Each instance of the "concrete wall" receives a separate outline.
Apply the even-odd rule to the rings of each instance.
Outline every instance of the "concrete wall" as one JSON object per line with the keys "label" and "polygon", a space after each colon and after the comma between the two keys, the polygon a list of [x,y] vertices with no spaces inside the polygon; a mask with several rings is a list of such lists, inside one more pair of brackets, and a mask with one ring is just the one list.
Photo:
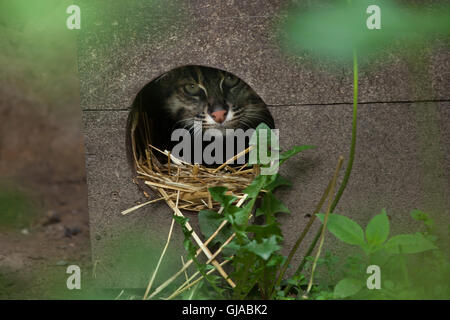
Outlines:
{"label": "concrete wall", "polygon": [[[327,65],[314,62],[307,56],[293,57],[281,53],[276,40],[275,24],[284,17],[282,1],[185,1],[180,4],[167,0],[168,9],[151,6],[151,1],[140,0],[129,6],[112,5],[110,1],[85,1],[80,5],[84,19],[79,40],[79,67],[85,135],[93,257],[100,267],[98,276],[113,286],[142,286],[147,280],[154,262],[150,262],[148,270],[131,273],[118,267],[112,258],[108,248],[123,244],[122,234],[132,233],[151,243],[155,256],[162,248],[171,222],[171,210],[163,203],[152,205],[124,217],[120,212],[145,199],[132,180],[133,175],[126,161],[125,140],[126,118],[133,99],[142,87],[157,76],[175,67],[188,64],[199,64],[223,69],[235,74],[251,85],[269,106],[280,132],[281,146],[285,148],[301,144],[313,144],[319,147],[289,161],[280,171],[293,182],[294,187],[279,194],[293,213],[282,218],[286,251],[290,248],[311,213],[335,167],[339,154],[347,158],[351,134],[352,69],[346,65],[332,71]],[[391,54],[387,60],[379,60],[360,72],[360,103],[357,154],[350,182],[337,211],[347,215],[364,224],[384,207],[392,219],[392,233],[419,227],[409,216],[409,210],[416,208],[427,210],[442,224],[449,224],[450,114],[450,51],[441,43],[417,55],[427,62],[427,67],[413,73],[409,60]],[[178,227],[173,244],[173,260],[183,253],[181,232]],[[175,266],[173,262],[166,262],[165,267]],[[188,215],[194,223],[195,215]]]}

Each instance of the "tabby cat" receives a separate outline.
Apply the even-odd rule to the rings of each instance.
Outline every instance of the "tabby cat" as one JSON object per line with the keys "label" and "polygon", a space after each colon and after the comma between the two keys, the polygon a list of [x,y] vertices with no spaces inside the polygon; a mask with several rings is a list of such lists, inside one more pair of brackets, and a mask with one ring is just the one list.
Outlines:
{"label": "tabby cat", "polygon": [[152,143],[159,148],[170,150],[174,144],[170,139],[171,132],[178,128],[184,128],[194,134],[194,123],[201,123],[203,131],[214,128],[225,134],[226,129],[243,129],[256,128],[261,122],[274,129],[274,121],[268,109],[262,100],[246,83],[230,73],[213,68],[198,66],[186,66],[169,71],[147,85],[140,93],[135,101],[140,109],[140,114],[146,114],[152,121]]}

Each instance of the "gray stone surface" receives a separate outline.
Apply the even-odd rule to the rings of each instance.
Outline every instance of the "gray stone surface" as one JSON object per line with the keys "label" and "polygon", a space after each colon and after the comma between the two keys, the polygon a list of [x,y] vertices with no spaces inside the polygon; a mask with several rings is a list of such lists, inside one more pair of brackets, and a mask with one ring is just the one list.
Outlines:
{"label": "gray stone surface", "polygon": [[[450,144],[448,114],[450,103],[433,103],[421,104],[418,111],[415,104],[364,104],[360,106],[357,152],[351,179],[339,206],[336,211],[351,217],[363,225],[375,214],[385,207],[391,218],[393,234],[418,228],[417,223],[409,217],[409,211],[417,208],[431,212],[440,225],[450,224],[448,195],[450,190],[448,148]],[[148,275],[136,273],[132,279],[126,270],[117,270],[107,250],[111,246],[116,248],[123,239],[119,236],[129,232],[138,233],[150,240],[156,248],[162,249],[171,221],[171,210],[163,203],[146,207],[123,217],[120,212],[145,199],[132,180],[133,175],[127,163],[124,142],[127,111],[86,111],[84,115],[84,121],[89,133],[86,142],[90,220],[94,256],[106,268],[110,265],[111,270],[102,275],[118,274],[104,280],[115,285],[126,284],[143,285]],[[284,150],[294,145],[311,144],[319,147],[288,161],[280,172],[293,182],[293,188],[280,192],[280,197],[292,211],[291,215],[284,216],[281,220],[285,238],[285,251],[289,249],[308,220],[307,215],[312,212],[334,169],[339,155],[347,156],[351,132],[352,105],[328,105],[317,107],[300,106],[270,107],[280,131],[280,143]],[[440,133],[438,137],[426,137],[425,141],[420,141],[417,129],[422,110],[431,115],[438,123]],[[421,143],[428,144],[432,142],[438,146],[430,157],[432,171],[427,170],[420,156]],[[182,254],[184,250],[181,245],[182,234],[177,226],[172,246],[174,259],[178,263],[177,253]],[[434,177],[433,184],[439,188],[428,189],[426,177]],[[188,214],[192,222],[196,225],[196,214]],[[312,232],[305,242],[312,241]],[[127,282],[121,282],[123,276]]]}
{"label": "gray stone surface", "polygon": [[[147,200],[133,181],[134,175],[127,161],[125,142],[125,127],[128,113],[123,111],[111,112],[113,111],[101,112],[84,112],[83,120],[88,132],[85,142],[86,150],[86,162],[88,189],[88,199],[93,259],[98,267],[97,278],[102,282],[111,287],[142,287],[147,284],[150,270],[154,269],[158,258],[166,240],[172,218],[171,210],[163,203],[156,203],[124,216],[120,213],[124,210]],[[143,263],[147,268],[132,272],[128,263],[118,266],[116,260],[126,252],[135,251],[143,246],[148,251],[143,253],[148,260]],[[168,257],[163,265],[165,270],[171,265],[180,265],[180,256],[183,252],[181,228],[176,226]],[[170,259],[172,251],[177,252],[175,260]],[[132,259],[136,259],[136,255],[132,255]]]}
{"label": "gray stone surface", "polygon": [[[126,160],[125,143],[126,118],[134,97],[144,85],[162,73],[180,65],[191,64],[207,65],[227,70],[239,76],[251,85],[270,106],[280,132],[281,145],[286,148],[298,144],[313,144],[319,147],[289,161],[281,170],[293,183],[293,188],[279,193],[293,213],[282,218],[283,229],[286,234],[285,251],[289,248],[306,222],[334,170],[339,154],[347,158],[351,132],[352,71],[344,66],[338,74],[321,64],[315,65],[305,56],[293,59],[279,51],[273,31],[273,24],[284,15],[277,10],[282,7],[281,1],[187,1],[180,7],[172,1],[165,2],[168,8],[153,9],[151,2],[135,1],[136,6],[119,6],[108,1],[83,1],[82,5],[83,23],[79,41],[79,66],[85,136],[93,259],[98,266],[97,276],[110,286],[144,286],[164,244],[171,221],[171,211],[162,203],[149,206],[123,217],[120,212],[145,199],[132,180],[133,175]],[[449,224],[450,120],[450,52],[443,44],[431,49],[428,68],[412,72],[411,65],[403,58],[394,55],[360,71],[360,104],[357,152],[352,177],[337,210],[364,224],[383,207],[392,218],[393,233],[419,226],[408,216],[411,209],[418,208],[429,211],[442,225]],[[144,269],[127,269],[119,265],[110,249],[120,247],[127,252],[139,250],[151,260]],[[179,255],[183,253],[181,229],[176,226],[169,256],[162,269],[169,274],[170,268],[179,265]],[[439,102],[410,103],[418,100],[448,100]],[[125,241],[123,236],[132,234],[134,241]],[[195,226],[196,215],[189,215]],[[190,19],[184,20],[180,17],[186,13]],[[328,239],[328,248],[334,248]],[[151,248],[147,252],[146,242]]]}
{"label": "gray stone surface", "polygon": [[[245,5],[249,10],[238,10],[242,15],[231,14],[232,9],[221,11],[222,5],[217,4],[216,14],[208,13],[213,8],[212,4],[191,3],[185,10],[185,15],[176,10],[173,19],[163,18],[143,1],[137,8],[130,7],[127,12],[118,6],[106,7],[103,15],[98,14],[99,3],[86,2],[83,7],[86,22],[81,30],[79,65],[83,95],[82,105],[83,109],[123,109],[129,107],[135,94],[147,83],[161,74],[177,66],[189,64],[207,65],[227,70],[239,76],[251,85],[269,105],[283,105],[349,103],[352,99],[352,73],[349,66],[336,68],[331,72],[329,65],[313,62],[306,56],[295,58],[286,56],[279,48],[276,36],[276,17],[270,1],[259,1],[261,14],[256,15],[257,6],[252,3]],[[411,101],[414,89],[411,79],[410,66],[404,58],[387,53],[383,61],[377,61],[369,68],[363,68],[360,73],[360,100],[366,102]],[[415,98],[421,100],[450,100],[448,81],[450,74],[450,50],[442,44],[431,50],[429,69],[420,71],[416,78],[431,82],[434,90],[422,93]],[[420,58],[427,59],[427,53],[420,53]]]}

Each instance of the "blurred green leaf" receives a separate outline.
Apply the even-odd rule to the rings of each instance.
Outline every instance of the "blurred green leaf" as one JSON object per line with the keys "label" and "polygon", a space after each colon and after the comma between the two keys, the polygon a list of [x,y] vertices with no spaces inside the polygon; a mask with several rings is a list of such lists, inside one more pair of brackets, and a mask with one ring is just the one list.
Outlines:
{"label": "blurred green leaf", "polygon": [[360,291],[363,288],[364,284],[362,280],[351,278],[345,278],[341,280],[340,280],[335,287],[334,292],[333,294],[334,298],[345,298],[354,295]]}
{"label": "blurred green leaf", "polygon": [[[224,216],[219,214],[212,210],[201,210],[198,215],[199,226],[202,233],[208,239],[219,227],[224,220]],[[223,243],[231,236],[232,232],[229,225],[227,225],[221,229],[221,231],[217,235],[211,242],[212,245],[218,242]]]}
{"label": "blurred green leaf", "polygon": [[415,234],[403,234],[395,236],[388,240],[384,247],[387,252],[395,254],[401,253],[410,254],[422,252],[438,248],[429,240],[419,233]]}
{"label": "blurred green leaf", "polygon": [[427,214],[420,210],[415,209],[417,210],[412,210],[410,214],[411,214],[412,218],[418,221],[420,221],[424,223],[427,227],[432,227],[434,226],[434,222]]}
{"label": "blurred green leaf", "polygon": [[[433,9],[408,6],[400,6],[389,0],[377,0],[376,2],[367,0],[360,0],[351,2],[343,1],[327,2],[319,8],[314,8],[294,10],[289,16],[285,24],[287,46],[295,51],[306,50],[322,56],[338,58],[351,58],[354,48],[362,55],[380,52],[397,44],[418,44],[432,37],[440,35],[444,37],[450,35],[450,5],[436,5]],[[369,5],[377,5],[381,11],[381,29],[370,30],[365,24],[370,15],[366,11]]]}

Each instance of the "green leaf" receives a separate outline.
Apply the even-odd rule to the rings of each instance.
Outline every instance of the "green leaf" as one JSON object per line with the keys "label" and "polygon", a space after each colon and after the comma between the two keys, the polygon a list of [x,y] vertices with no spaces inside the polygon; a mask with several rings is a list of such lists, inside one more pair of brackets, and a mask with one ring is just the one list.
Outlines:
{"label": "green leaf", "polygon": [[[359,246],[364,248],[366,244],[365,242],[363,229],[354,221],[344,216],[335,214],[330,214],[328,218],[327,229],[335,236],[340,240],[346,243]],[[323,214],[317,214],[318,218],[323,222],[325,215]]]}
{"label": "green leaf", "polygon": [[429,240],[419,233],[414,234],[403,234],[395,236],[388,240],[384,246],[385,250],[390,253],[396,254],[401,253],[410,254],[422,252],[438,248]]}
{"label": "green leaf", "polygon": [[264,188],[265,190],[272,191],[277,188],[281,186],[286,186],[290,187],[292,184],[291,182],[279,174],[276,174],[272,182],[269,182]]}
{"label": "green leaf", "polygon": [[422,221],[428,218],[428,215],[421,211],[422,210],[415,209],[410,212],[411,217],[416,220],[418,221]]}
{"label": "green leaf", "polygon": [[[276,150],[279,152],[278,137],[272,141],[272,133],[271,128],[264,123],[260,123],[256,128],[253,134],[250,139],[249,144],[254,147],[257,146],[250,153],[249,165],[257,164],[264,165],[268,165],[271,160],[271,156],[272,152]],[[259,155],[266,155],[270,158],[265,157],[261,159]],[[271,143],[274,142],[274,144]]]}
{"label": "green leaf", "polygon": [[194,230],[189,230],[186,226],[186,224],[189,220],[190,219],[185,217],[174,215],[173,217],[176,222],[181,226],[183,233],[184,236],[183,245],[185,249],[188,253],[188,258],[193,259],[195,259],[195,255],[196,250],[191,240],[191,235],[193,231]]}
{"label": "green leaf", "polygon": [[[208,190],[213,198],[215,199],[221,199],[223,195],[227,190],[227,188],[225,187],[218,186],[216,187],[212,187],[208,189]],[[216,200],[218,201],[220,200]]]}
{"label": "green leaf", "polygon": [[212,187],[207,190],[210,192],[212,198],[226,208],[227,207],[234,201],[236,200],[236,198],[232,196],[226,195],[225,193],[227,190],[227,188],[218,186],[219,187]]}
{"label": "green leaf", "polygon": [[365,231],[368,244],[373,247],[378,246],[385,242],[388,238],[390,226],[389,225],[389,220],[386,213],[384,209],[383,209],[381,214],[379,214],[372,218],[368,224]]}
{"label": "green leaf", "polygon": [[280,165],[290,158],[299,153],[305,150],[312,149],[316,148],[316,146],[308,145],[304,145],[302,146],[295,146],[287,151],[284,152],[280,154]]}
{"label": "green leaf", "polygon": [[303,274],[299,274],[287,279],[286,282],[287,283],[297,287],[308,284],[308,280],[306,278]]}
{"label": "green leaf", "polygon": [[252,241],[244,247],[246,250],[255,254],[265,260],[269,259],[272,253],[273,253],[277,251],[282,248],[277,244],[277,240],[275,235],[274,235],[269,238],[263,239],[263,241],[259,243],[255,240]]}
{"label": "green leaf", "polygon": [[254,234],[254,238],[258,241],[259,241],[263,238],[267,238],[271,235],[273,235],[277,236],[278,240],[282,240],[282,232],[279,226],[279,223],[275,222],[273,222],[273,223],[261,225],[251,225],[246,228],[246,231]]}
{"label": "green leaf", "polygon": [[[201,210],[198,215],[199,226],[202,233],[208,239],[218,228],[224,220],[224,216],[217,213],[217,212],[210,210]],[[222,243],[224,242],[231,236],[232,232],[229,225],[225,225],[217,235],[211,242],[212,245],[219,242]]]}
{"label": "green leaf", "polygon": [[248,220],[250,213],[251,208],[252,210],[253,202],[256,200],[251,200],[251,201],[242,207],[230,206],[228,213],[232,215],[233,217],[234,223],[239,226],[246,226],[248,222]]}
{"label": "green leaf", "polygon": [[275,267],[275,266],[279,267],[285,262],[287,258],[281,255],[277,254],[274,255],[273,254],[269,260],[266,264],[267,267]]}
{"label": "green leaf", "polygon": [[277,213],[290,213],[290,210],[279,200],[274,196],[272,192],[269,192],[265,193],[261,207],[257,210],[255,216],[259,216],[265,213],[266,217],[270,217]]}
{"label": "green leaf", "polygon": [[245,188],[243,192],[247,194],[251,198],[256,198],[261,190],[265,185],[269,176],[263,175],[258,175],[251,183],[248,187]]}
{"label": "green leaf", "polygon": [[337,283],[335,287],[334,292],[333,294],[334,298],[345,298],[354,295],[360,291],[363,288],[364,284],[361,280],[353,278],[344,278]]}
{"label": "green leaf", "polygon": [[415,209],[417,210],[412,210],[410,214],[411,215],[413,219],[423,222],[427,227],[433,227],[434,223],[434,221],[425,213],[420,210]]}
{"label": "green leaf", "polygon": [[260,132],[262,131],[266,131],[267,135],[266,133],[267,142],[270,142],[271,140],[271,129],[268,125],[264,123],[260,123],[255,129],[255,131],[250,139],[249,144],[252,145],[257,145],[259,141],[259,143],[261,143],[260,138]]}

